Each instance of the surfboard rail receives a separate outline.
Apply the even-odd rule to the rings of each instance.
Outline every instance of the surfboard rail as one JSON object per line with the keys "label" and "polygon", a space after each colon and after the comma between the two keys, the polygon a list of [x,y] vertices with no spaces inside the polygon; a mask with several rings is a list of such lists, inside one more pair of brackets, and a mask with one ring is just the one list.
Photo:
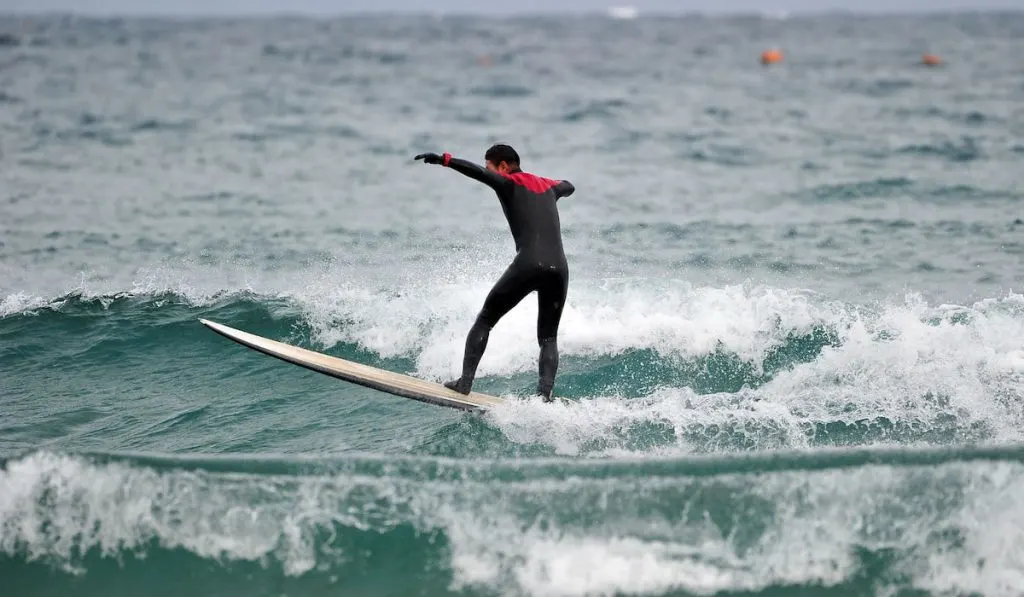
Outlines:
{"label": "surfboard rail", "polygon": [[200,323],[217,333],[244,346],[273,357],[332,377],[397,396],[435,405],[470,411],[481,410],[504,403],[504,399],[476,392],[463,395],[440,384],[358,363],[260,336],[205,319],[199,318]]}

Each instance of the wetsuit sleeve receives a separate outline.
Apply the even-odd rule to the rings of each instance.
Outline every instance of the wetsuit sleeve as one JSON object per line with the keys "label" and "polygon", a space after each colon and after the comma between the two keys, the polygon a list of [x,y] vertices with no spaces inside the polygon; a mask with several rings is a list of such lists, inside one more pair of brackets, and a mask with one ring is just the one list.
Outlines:
{"label": "wetsuit sleeve", "polygon": [[574,193],[575,189],[574,185],[570,182],[566,180],[563,180],[553,187],[555,194],[558,199],[572,195]]}
{"label": "wetsuit sleeve", "polygon": [[508,183],[508,179],[479,165],[463,159],[452,157],[448,154],[445,154],[443,164],[448,167],[466,176],[488,185],[496,190],[504,186]]}

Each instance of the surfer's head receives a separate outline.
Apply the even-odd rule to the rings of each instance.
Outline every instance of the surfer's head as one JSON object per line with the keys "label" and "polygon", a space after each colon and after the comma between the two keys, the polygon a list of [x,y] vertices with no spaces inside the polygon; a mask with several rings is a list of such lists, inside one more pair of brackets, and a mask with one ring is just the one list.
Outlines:
{"label": "surfer's head", "polygon": [[486,166],[488,170],[504,174],[519,171],[520,167],[520,159],[518,154],[511,146],[503,144],[495,144],[488,149],[485,154],[485,158]]}

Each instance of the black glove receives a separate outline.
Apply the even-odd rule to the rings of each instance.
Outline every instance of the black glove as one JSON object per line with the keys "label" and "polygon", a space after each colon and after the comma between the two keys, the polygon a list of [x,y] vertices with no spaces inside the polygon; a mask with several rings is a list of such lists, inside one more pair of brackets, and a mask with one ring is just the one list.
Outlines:
{"label": "black glove", "polygon": [[426,164],[441,164],[443,161],[443,157],[436,153],[423,153],[415,156],[414,160],[418,160],[422,159]]}

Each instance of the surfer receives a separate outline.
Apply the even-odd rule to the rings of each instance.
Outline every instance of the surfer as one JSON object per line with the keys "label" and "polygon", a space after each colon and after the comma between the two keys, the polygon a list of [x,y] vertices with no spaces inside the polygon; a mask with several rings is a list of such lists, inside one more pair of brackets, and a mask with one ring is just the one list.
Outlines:
{"label": "surfer", "polygon": [[446,382],[444,386],[463,394],[470,393],[479,362],[485,350],[490,332],[499,320],[532,291],[538,294],[537,338],[540,348],[538,393],[550,403],[558,364],[557,333],[567,293],[569,273],[561,238],[560,221],[556,204],[559,199],[573,194],[576,188],[568,181],[545,178],[521,171],[519,154],[509,145],[495,144],[485,152],[485,167],[449,154],[423,153],[414,157],[428,164],[439,164],[488,185],[496,192],[515,241],[516,256],[490,291],[466,339],[462,376],[458,379]]}

